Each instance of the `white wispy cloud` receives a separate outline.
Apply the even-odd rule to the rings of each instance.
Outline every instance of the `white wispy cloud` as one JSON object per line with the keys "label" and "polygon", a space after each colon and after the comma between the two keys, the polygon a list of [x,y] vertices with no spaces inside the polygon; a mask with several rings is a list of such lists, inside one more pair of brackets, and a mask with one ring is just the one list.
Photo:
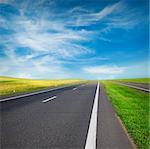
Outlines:
{"label": "white wispy cloud", "polygon": [[149,62],[145,60],[145,61],[134,62],[129,65],[127,64],[125,64],[121,66],[114,65],[110,65],[106,64],[107,65],[91,66],[85,66],[81,69],[85,75],[88,74],[90,80],[91,79],[98,79],[102,80],[107,79],[126,78],[135,78],[135,75],[137,78],[148,77],[150,73],[149,64]]}
{"label": "white wispy cloud", "polygon": [[[123,6],[122,2],[117,2],[119,3],[116,3],[112,5],[107,6],[101,10],[97,12],[92,12],[85,9],[79,8],[79,7],[71,9],[73,10],[69,12],[73,13],[71,18],[68,22],[69,25],[82,26],[88,26],[92,24],[94,24],[98,22],[103,20],[106,17],[113,14],[114,13],[116,13],[120,11],[123,7]],[[73,21],[75,22],[73,25]],[[80,11],[80,15],[79,13]]]}
{"label": "white wispy cloud", "polygon": [[103,65],[105,66],[94,66],[82,68],[84,69],[82,70],[88,73],[95,74],[104,74],[108,75],[113,74],[120,74],[124,72],[125,70],[125,68],[116,66],[107,66]]}
{"label": "white wispy cloud", "polygon": [[[90,48],[83,44],[84,43],[93,41],[93,39],[98,38],[105,41],[112,41],[109,39],[105,38],[105,34],[108,34],[114,28],[130,29],[138,23],[135,15],[129,16],[128,10],[123,2],[118,2],[107,6],[100,10],[96,12],[95,11],[80,7],[75,7],[60,13],[55,11],[53,7],[57,5],[53,0],[48,4],[51,9],[51,12],[47,12],[45,7],[42,7],[46,1],[42,0],[37,3],[33,3],[32,6],[30,1],[23,1],[22,3],[18,3],[11,1],[0,1],[0,4],[4,2],[9,4],[15,7],[19,11],[19,15],[12,15],[11,20],[0,16],[0,27],[11,30],[14,33],[4,35],[0,37],[0,43],[5,45],[4,52],[7,56],[7,58],[0,61],[0,63],[4,66],[1,70],[2,74],[12,74],[18,76],[24,76],[24,75],[32,77],[44,76],[46,75],[52,77],[64,76],[65,77],[70,75],[64,64],[73,63],[80,63],[84,64],[86,61],[92,63],[96,61],[106,60],[106,58],[101,56],[92,59],[86,58],[78,58],[78,56],[91,55],[95,53],[95,50]],[[84,68],[84,72],[99,74],[117,74],[122,73],[125,69],[116,67],[110,68],[106,66],[90,67]],[[83,29],[79,27],[91,26],[97,23],[103,23],[104,27],[97,30]],[[31,50],[28,55],[17,55],[16,49],[21,47],[25,47]],[[30,13],[31,16],[26,15],[27,12]]]}

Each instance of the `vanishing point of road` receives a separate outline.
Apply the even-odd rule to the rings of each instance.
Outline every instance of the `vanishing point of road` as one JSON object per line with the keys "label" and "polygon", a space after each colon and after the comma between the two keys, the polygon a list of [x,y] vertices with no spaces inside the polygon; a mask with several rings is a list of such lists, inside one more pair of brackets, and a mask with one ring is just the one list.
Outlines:
{"label": "vanishing point of road", "polygon": [[102,86],[97,83],[90,83],[61,88],[55,90],[33,94],[26,96],[20,96],[17,98],[13,98],[9,100],[0,99],[1,109],[1,143],[1,148],[4,149],[97,149],[130,149],[134,148],[134,147],[120,122],[115,113],[110,103],[107,98],[106,94]]}

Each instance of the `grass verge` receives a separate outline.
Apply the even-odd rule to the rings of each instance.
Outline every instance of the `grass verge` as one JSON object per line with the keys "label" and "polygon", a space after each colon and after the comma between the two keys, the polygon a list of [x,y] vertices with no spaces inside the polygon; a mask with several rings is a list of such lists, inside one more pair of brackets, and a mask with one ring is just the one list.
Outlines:
{"label": "grass verge", "polygon": [[110,81],[101,81],[105,88],[110,100],[118,115],[127,129],[128,132],[133,139],[136,145],[141,149],[147,149],[150,147],[149,136],[150,138],[149,132],[150,128],[149,123],[149,94],[144,92],[138,91],[134,89],[124,86],[116,84]]}
{"label": "grass verge", "polygon": [[11,95],[19,93],[24,93],[28,92],[35,91],[48,88],[56,87],[66,85],[76,84],[84,82],[83,80],[74,80],[76,79],[68,80],[70,79],[66,80],[39,80],[23,79],[18,78],[4,77],[0,77],[0,96],[4,96]]}

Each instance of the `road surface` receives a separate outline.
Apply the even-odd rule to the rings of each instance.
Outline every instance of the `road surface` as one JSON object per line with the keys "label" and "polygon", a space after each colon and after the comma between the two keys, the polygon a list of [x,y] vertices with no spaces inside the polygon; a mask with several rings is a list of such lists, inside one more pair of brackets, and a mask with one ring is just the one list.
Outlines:
{"label": "road surface", "polygon": [[149,83],[145,84],[147,83],[136,83],[130,82],[126,82],[126,84],[139,87],[141,88],[148,89],[150,88],[150,84]]}
{"label": "road surface", "polygon": [[[105,149],[117,148],[121,149],[133,148],[133,147],[116,116],[110,104],[107,99],[106,94],[101,86],[99,91],[97,83],[91,83],[78,86],[74,86],[62,89],[29,96],[6,101],[1,102],[1,148],[4,149],[24,149],[22,148],[28,149],[32,148],[33,149],[84,149],[85,147],[88,149],[96,148]],[[91,137],[92,134],[92,138],[96,136],[95,142],[87,143],[92,139],[86,139]],[[96,117],[96,121],[92,121]]]}
{"label": "road surface", "polygon": [[150,92],[150,85],[148,84],[140,83],[136,83],[124,82],[120,82],[117,84],[119,84],[130,87],[130,88],[134,88],[142,91],[149,92]]}

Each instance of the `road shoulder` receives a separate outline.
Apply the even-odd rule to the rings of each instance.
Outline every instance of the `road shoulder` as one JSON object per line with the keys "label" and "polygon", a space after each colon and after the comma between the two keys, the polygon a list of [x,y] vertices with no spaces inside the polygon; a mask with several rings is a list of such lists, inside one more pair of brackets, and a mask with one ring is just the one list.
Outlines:
{"label": "road shoulder", "polygon": [[104,89],[102,85],[100,85],[100,94],[99,99],[98,118],[97,135],[97,149],[119,149],[130,149],[134,148],[133,144],[132,143],[127,135],[124,130],[121,124],[116,116],[115,112],[113,109],[111,104],[108,100],[108,98]]}

